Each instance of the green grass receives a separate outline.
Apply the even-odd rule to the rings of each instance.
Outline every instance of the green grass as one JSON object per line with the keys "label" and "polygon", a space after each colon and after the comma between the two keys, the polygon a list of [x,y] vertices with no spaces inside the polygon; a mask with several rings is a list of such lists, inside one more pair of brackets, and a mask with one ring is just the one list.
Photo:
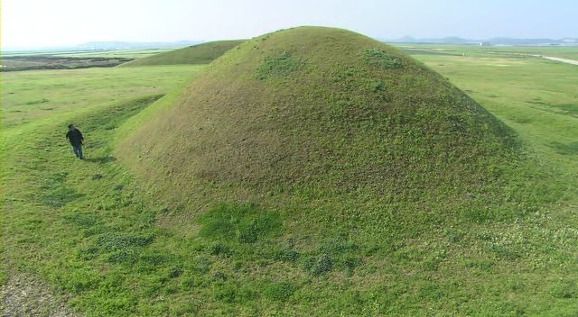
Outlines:
{"label": "green grass", "polygon": [[[574,316],[578,310],[576,253],[578,249],[576,177],[578,173],[575,148],[576,116],[571,104],[576,104],[572,65],[556,64],[535,59],[470,57],[464,63],[461,58],[442,55],[418,55],[419,59],[445,76],[515,130],[531,163],[486,166],[499,179],[506,180],[485,188],[499,193],[473,192],[501,203],[473,198],[475,209],[459,208],[459,203],[439,199],[448,193],[468,195],[459,188],[439,187],[439,196],[421,197],[418,190],[401,190],[375,199],[363,191],[351,191],[346,178],[336,199],[326,188],[295,188],[291,199],[273,190],[260,192],[260,200],[248,192],[215,192],[218,181],[191,195],[186,189],[197,184],[166,182],[166,175],[150,172],[148,185],[132,170],[147,163],[144,153],[155,149],[142,146],[130,160],[116,156],[125,139],[165,111],[174,111],[181,98],[182,85],[202,67],[181,66],[22,72],[2,74],[2,259],[2,276],[28,272],[54,285],[76,309],[88,316],[277,316],[291,315],[403,316],[440,315],[463,316]],[[65,125],[74,121],[87,136],[86,161],[75,160],[64,139]],[[260,80],[257,66],[247,77],[257,81],[271,81],[281,86],[287,77],[286,58],[264,61],[275,70]],[[357,86],[367,94],[389,86],[368,80]],[[420,184],[419,173],[405,179],[406,184]],[[360,109],[360,113],[335,113],[342,116],[364,115],[372,109]],[[450,119],[459,128],[467,116]],[[419,147],[414,147],[408,159],[420,156]],[[341,82],[350,74],[338,73]],[[175,134],[183,133],[183,126],[173,130]],[[450,176],[438,175],[439,182]],[[53,110],[42,109],[50,103]]]}
{"label": "green grass", "polygon": [[2,74],[2,126],[8,134],[8,128],[18,127],[25,124],[34,124],[38,121],[48,117],[59,116],[63,117],[70,113],[70,109],[77,111],[91,111],[136,97],[165,93],[169,87],[163,82],[168,81],[173,85],[175,80],[183,83],[187,81],[183,75],[193,70],[195,66],[182,67],[169,66],[132,69],[102,69],[98,68],[78,70],[57,70],[10,72]]}
{"label": "green grass", "polygon": [[[142,228],[153,225],[154,217],[141,216],[126,185],[127,177],[111,154],[116,130],[125,120],[176,87],[181,86],[199,67],[152,67],[138,72],[114,69],[93,69],[70,71],[42,71],[16,72],[3,75],[2,166],[3,273],[17,271],[32,272],[66,292],[77,294],[90,288],[97,294],[112,286],[118,277],[107,276],[108,271],[96,270],[91,261],[95,252],[102,250],[103,263],[126,262],[135,251],[143,248],[143,236],[149,241],[153,235],[138,232]],[[64,138],[68,122],[75,122],[86,135],[86,161],[75,161]],[[24,100],[48,93],[46,87],[51,87],[50,92],[54,97],[55,110],[43,113],[42,104],[28,105]],[[124,232],[125,227],[134,225],[123,216],[123,209],[133,210],[126,215],[138,214],[136,233]],[[120,251],[112,246],[117,240],[130,246]],[[154,81],[146,81],[138,74],[154,74]],[[100,307],[99,311],[114,312],[114,308]],[[55,76],[61,85],[54,85]],[[119,90],[110,87],[114,84]],[[103,283],[101,288],[95,287]]]}

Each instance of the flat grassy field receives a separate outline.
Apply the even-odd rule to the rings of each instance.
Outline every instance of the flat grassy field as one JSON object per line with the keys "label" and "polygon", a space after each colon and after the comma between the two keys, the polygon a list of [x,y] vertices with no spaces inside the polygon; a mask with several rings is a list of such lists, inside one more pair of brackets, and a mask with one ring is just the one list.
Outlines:
{"label": "flat grassy field", "polygon": [[418,55],[435,55],[440,54],[444,55],[469,56],[481,56],[492,57],[501,56],[510,58],[527,56],[529,55],[550,56],[578,60],[578,48],[575,46],[489,46],[467,45],[439,44],[408,44],[400,43],[395,45],[409,51],[413,54]]}
{"label": "flat grassy field", "polygon": [[[576,93],[578,66],[504,53],[480,52],[469,46],[451,48],[422,46],[415,48],[414,57],[446,77],[517,132],[536,168],[530,172],[538,188],[545,189],[533,199],[540,204],[522,216],[499,221],[462,223],[459,227],[440,224],[415,229],[403,237],[342,236],[339,228],[327,228],[331,234],[307,237],[315,245],[303,247],[296,238],[283,236],[281,218],[276,210],[263,211],[254,206],[218,206],[197,224],[175,230],[167,220],[176,221],[171,209],[158,202],[113,153],[119,142],[139,121],[124,122],[138,113],[169,105],[188,80],[203,70],[204,66],[172,66],[11,72],[2,74],[1,196],[3,310],[33,316],[54,316],[62,303],[84,316],[401,316],[577,316],[578,310],[578,97]],[[86,134],[85,161],[75,159],[64,137],[67,124],[73,122]],[[242,230],[257,226],[267,238],[250,244],[234,242],[254,239]],[[45,291],[23,296],[24,281],[41,281]],[[571,58],[578,55],[577,51],[543,48],[543,54]],[[353,215],[335,215],[348,218],[352,227],[377,226]],[[233,214],[238,218],[232,227],[224,227],[223,216]],[[515,48],[515,52],[535,54],[535,49]],[[374,278],[388,282],[378,285],[368,282]]]}

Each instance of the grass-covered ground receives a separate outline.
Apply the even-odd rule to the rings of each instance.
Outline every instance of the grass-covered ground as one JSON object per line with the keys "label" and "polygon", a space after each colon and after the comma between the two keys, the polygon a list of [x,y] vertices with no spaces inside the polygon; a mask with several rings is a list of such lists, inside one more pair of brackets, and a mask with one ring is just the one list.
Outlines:
{"label": "grass-covered ground", "polygon": [[[534,205],[523,213],[489,219],[463,218],[446,221],[432,215],[414,219],[402,216],[403,205],[385,215],[378,205],[366,204],[363,214],[319,210],[314,218],[302,220],[323,231],[298,233],[288,230],[297,226],[290,213],[306,216],[295,204],[293,210],[263,207],[258,204],[220,204],[209,206],[203,217],[196,217],[156,199],[155,193],[136,179],[127,165],[139,162],[120,162],[113,152],[119,141],[140,123],[126,120],[164,95],[144,116],[153,116],[154,110],[173,103],[183,85],[202,68],[185,66],[17,72],[2,74],[2,281],[7,284],[13,275],[26,274],[48,282],[70,305],[87,316],[326,316],[431,315],[478,316],[575,316],[578,312],[578,217],[576,119],[575,66],[549,62],[535,58],[483,56],[418,55],[414,56],[442,74],[516,131],[532,163],[521,171],[533,177],[528,184],[508,183],[503,193],[524,191],[526,187]],[[74,122],[86,134],[86,161],[75,160],[64,138],[67,123]],[[177,196],[183,188],[161,183]],[[318,206],[329,207],[322,200]]]}

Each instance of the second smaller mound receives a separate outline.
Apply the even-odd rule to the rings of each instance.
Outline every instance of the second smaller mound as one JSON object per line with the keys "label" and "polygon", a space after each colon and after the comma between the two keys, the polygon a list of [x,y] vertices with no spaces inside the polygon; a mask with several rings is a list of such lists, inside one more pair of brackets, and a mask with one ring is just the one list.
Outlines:
{"label": "second smaller mound", "polygon": [[208,64],[222,55],[229,50],[244,42],[246,40],[225,40],[219,41],[209,42],[187,47],[166,52],[131,61],[120,65],[120,67],[145,66],[163,65],[196,64]]}

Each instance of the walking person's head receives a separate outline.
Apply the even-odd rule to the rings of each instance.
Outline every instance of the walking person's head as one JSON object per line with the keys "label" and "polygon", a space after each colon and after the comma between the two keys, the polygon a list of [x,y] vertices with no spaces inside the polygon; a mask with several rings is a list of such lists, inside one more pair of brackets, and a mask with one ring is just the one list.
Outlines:
{"label": "walking person's head", "polygon": [[75,128],[75,126],[73,124],[69,124],[68,126],[69,130],[74,130]]}

